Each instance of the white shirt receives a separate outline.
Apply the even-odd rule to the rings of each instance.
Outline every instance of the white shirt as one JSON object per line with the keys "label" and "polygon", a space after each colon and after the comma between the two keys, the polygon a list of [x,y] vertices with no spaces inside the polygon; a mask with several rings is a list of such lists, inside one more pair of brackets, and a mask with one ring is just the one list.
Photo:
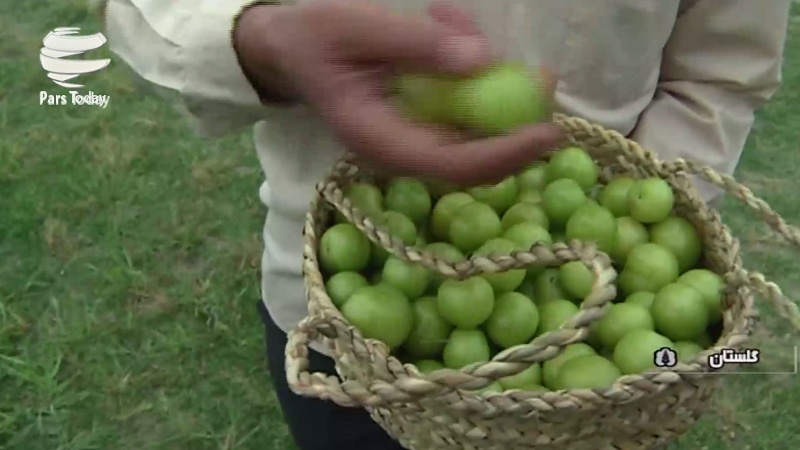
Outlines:
{"label": "white shirt", "polygon": [[[778,88],[791,0],[463,0],[459,3],[475,9],[486,34],[511,56],[533,66],[542,64],[555,69],[559,77],[556,94],[558,110],[619,131],[654,151],[663,159],[679,157],[697,160],[723,173],[733,173],[754,120],[754,113]],[[326,125],[314,113],[301,106],[288,108],[263,105],[239,68],[230,39],[232,19],[246,0],[110,0],[107,7],[107,33],[112,50],[144,79],[164,92],[173,93],[188,111],[198,132],[211,138],[254,125],[255,144],[265,177],[259,196],[269,209],[264,230],[262,294],[271,316],[284,331],[289,330],[308,313],[302,283],[302,227],[315,184],[343,150]],[[420,11],[426,2],[415,0],[381,0],[392,6]],[[706,185],[698,185],[707,200],[720,193]]]}

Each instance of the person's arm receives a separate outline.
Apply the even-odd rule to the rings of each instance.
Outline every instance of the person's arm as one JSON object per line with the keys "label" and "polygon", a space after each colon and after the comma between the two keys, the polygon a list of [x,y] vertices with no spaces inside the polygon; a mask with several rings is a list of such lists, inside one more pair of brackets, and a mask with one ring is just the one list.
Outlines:
{"label": "person's arm", "polygon": [[[725,174],[733,174],[754,121],[754,112],[774,94],[780,85],[783,48],[785,44],[791,0],[681,0],[681,10],[668,43],[663,50],[661,73],[659,87],[653,101],[643,113],[631,138],[656,152],[663,159],[681,158],[695,160]],[[698,183],[705,201],[717,196],[720,192],[703,183]]]}
{"label": "person's arm", "polygon": [[108,0],[106,7],[106,31],[112,51],[140,77],[163,92],[176,96],[194,120],[197,132],[205,136],[218,136],[282,112],[282,105],[277,103],[267,106],[243,73],[232,44],[232,31],[233,21],[239,11],[253,0]]}

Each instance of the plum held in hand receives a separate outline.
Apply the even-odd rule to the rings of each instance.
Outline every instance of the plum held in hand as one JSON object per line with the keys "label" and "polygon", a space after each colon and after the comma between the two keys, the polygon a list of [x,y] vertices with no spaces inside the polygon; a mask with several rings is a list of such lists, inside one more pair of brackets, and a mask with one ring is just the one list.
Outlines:
{"label": "plum held in hand", "polygon": [[522,64],[498,64],[472,77],[459,81],[453,93],[453,115],[458,125],[489,135],[499,135],[506,134],[522,126],[544,121],[549,119],[551,109],[546,77],[543,73],[532,73]]}
{"label": "plum held in hand", "polygon": [[400,108],[413,119],[423,122],[432,123],[449,124],[453,122],[452,111],[452,98],[457,82],[457,78],[439,75],[415,74],[401,74],[396,81],[395,86]]}

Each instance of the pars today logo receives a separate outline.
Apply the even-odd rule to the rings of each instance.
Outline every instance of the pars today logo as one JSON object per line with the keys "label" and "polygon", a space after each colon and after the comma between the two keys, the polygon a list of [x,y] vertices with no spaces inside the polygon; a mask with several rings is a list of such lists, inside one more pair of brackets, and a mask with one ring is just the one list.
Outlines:
{"label": "pars today logo", "polygon": [[47,72],[47,76],[54,84],[68,89],[68,94],[52,94],[46,91],[39,91],[39,104],[53,106],[73,105],[107,107],[110,99],[108,95],[98,95],[92,91],[84,92],[79,91],[84,85],[76,82],[79,76],[101,70],[110,65],[110,59],[96,59],[74,58],[92,50],[102,47],[108,41],[102,33],[98,33],[87,35],[80,35],[80,28],[74,27],[60,27],[49,32],[43,40],[43,45],[39,57],[42,68]]}

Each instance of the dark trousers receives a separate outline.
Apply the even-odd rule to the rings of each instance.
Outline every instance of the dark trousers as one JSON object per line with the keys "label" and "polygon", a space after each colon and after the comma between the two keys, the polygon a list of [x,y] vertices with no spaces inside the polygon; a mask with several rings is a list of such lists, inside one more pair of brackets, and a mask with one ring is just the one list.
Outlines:
{"label": "dark trousers", "polygon": [[[285,348],[287,341],[287,336],[273,321],[262,302],[259,302],[259,310],[265,329],[267,361],[274,388],[286,421],[297,447],[301,450],[403,450],[403,448],[375,423],[364,409],[357,408],[347,408],[339,406],[332,402],[300,396],[292,392],[287,383],[285,369]],[[322,372],[332,375],[336,375],[333,360],[313,350],[309,352],[309,370],[313,372]]]}

